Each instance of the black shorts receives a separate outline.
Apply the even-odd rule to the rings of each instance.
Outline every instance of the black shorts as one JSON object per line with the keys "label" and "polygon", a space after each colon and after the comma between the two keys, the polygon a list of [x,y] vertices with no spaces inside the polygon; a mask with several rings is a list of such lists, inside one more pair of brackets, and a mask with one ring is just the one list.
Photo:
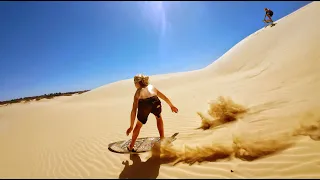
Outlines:
{"label": "black shorts", "polygon": [[145,99],[139,99],[138,106],[138,110],[137,119],[143,124],[145,124],[147,121],[148,117],[150,113],[154,114],[156,117],[160,118],[160,113],[161,115],[162,109],[161,102],[157,96],[153,96]]}

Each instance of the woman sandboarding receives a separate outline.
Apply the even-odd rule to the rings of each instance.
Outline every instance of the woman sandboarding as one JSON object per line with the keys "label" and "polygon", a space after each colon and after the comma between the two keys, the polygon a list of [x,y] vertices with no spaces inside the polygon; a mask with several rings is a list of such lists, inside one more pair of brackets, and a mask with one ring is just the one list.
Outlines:
{"label": "woman sandboarding", "polygon": [[[162,110],[161,102],[158,97],[164,100],[171,108],[172,112],[178,113],[178,109],[174,106],[168,98],[156,88],[149,83],[149,77],[139,74],[134,77],[134,82],[137,89],[135,93],[134,98],[131,114],[130,126],[126,132],[127,136],[133,131],[131,144],[126,148],[131,152],[136,152],[133,148],[140,131],[141,127],[147,122],[149,114],[151,113],[155,115],[157,122],[157,127],[160,135],[160,139],[164,139],[164,131],[163,122],[161,114]],[[133,130],[133,128],[136,115],[138,120]],[[138,109],[138,114],[137,112]]]}

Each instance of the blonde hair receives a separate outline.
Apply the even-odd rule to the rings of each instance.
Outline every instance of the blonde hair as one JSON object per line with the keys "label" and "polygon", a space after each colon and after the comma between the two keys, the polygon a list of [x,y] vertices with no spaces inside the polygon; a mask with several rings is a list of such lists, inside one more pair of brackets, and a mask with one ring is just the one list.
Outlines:
{"label": "blonde hair", "polygon": [[149,85],[149,76],[141,75],[143,74],[139,74],[135,76],[134,77],[134,83],[138,83],[141,85],[139,86],[145,87]]}

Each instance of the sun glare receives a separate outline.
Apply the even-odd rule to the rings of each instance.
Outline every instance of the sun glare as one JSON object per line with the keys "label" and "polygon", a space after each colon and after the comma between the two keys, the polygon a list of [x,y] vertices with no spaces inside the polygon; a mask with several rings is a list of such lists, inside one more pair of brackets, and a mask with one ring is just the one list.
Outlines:
{"label": "sun glare", "polygon": [[165,10],[163,1],[147,1],[143,3],[143,11],[144,15],[154,26],[157,30],[158,31],[160,31],[161,36],[164,36],[165,34],[167,21],[166,20],[166,12]]}

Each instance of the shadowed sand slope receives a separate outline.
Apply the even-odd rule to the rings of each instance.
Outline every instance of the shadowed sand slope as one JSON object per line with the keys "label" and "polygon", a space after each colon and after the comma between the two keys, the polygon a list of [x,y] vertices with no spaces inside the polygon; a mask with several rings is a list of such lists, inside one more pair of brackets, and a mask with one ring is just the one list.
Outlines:
{"label": "shadowed sand slope", "polygon": [[[112,153],[106,148],[110,142],[131,138],[124,135],[128,126],[133,97],[135,89],[132,79],[115,82],[80,95],[63,99],[12,105],[0,107],[0,176],[10,178],[55,178],[173,178],[290,178],[320,178],[320,172],[320,110],[320,50],[320,21],[315,20],[320,16],[320,2],[314,2],[277,21],[277,26],[263,28],[252,34],[237,44],[220,58],[206,68],[197,71],[151,76],[150,82],[165,93],[179,109],[179,114],[172,114],[169,107],[163,101],[163,114],[166,137],[178,132],[177,140],[170,144],[164,142],[150,153],[145,153],[135,156]],[[158,136],[155,118],[150,116],[148,122],[141,130],[140,136]]]}

